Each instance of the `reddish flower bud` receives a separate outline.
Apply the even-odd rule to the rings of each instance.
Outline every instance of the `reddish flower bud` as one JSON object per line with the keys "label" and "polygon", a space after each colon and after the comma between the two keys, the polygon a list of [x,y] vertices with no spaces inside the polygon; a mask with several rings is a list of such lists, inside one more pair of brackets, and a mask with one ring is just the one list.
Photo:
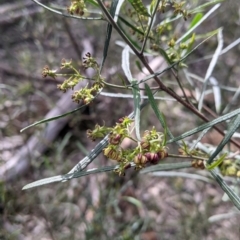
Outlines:
{"label": "reddish flower bud", "polygon": [[121,152],[115,150],[110,148],[105,148],[103,151],[104,155],[109,158],[117,161],[121,161]]}
{"label": "reddish flower bud", "polygon": [[143,165],[147,163],[148,161],[147,157],[144,155],[140,153],[138,155],[134,157],[134,163],[138,165]]}
{"label": "reddish flower bud", "polygon": [[153,164],[157,164],[159,161],[160,160],[158,154],[156,153],[150,152],[148,152],[144,154],[147,158],[149,162]]}
{"label": "reddish flower bud", "polygon": [[120,144],[122,137],[122,135],[118,134],[114,135],[110,135],[109,139],[109,143],[115,145],[116,145]]}
{"label": "reddish flower bud", "polygon": [[129,163],[128,163],[124,165],[124,170],[129,169],[127,168],[131,168],[131,164]]}

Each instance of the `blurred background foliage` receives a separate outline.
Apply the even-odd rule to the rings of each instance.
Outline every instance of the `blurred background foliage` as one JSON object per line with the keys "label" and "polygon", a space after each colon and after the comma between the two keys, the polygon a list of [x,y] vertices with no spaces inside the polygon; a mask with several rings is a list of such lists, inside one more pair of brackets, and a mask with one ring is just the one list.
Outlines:
{"label": "blurred background foliage", "polygon": [[[0,239],[105,239],[141,239],[145,240],[164,239],[230,239],[235,240],[240,238],[240,215],[234,211],[233,203],[223,200],[223,193],[218,184],[180,177],[161,177],[138,174],[133,170],[128,171],[125,177],[120,177],[113,173],[94,175],[58,184],[53,184],[26,191],[21,190],[24,185],[35,180],[68,172],[95,144],[86,138],[86,129],[93,128],[96,123],[111,126],[121,117],[131,113],[133,105],[131,100],[110,98],[99,96],[94,102],[83,110],[72,115],[55,140],[49,144],[44,154],[31,158],[30,166],[26,172],[13,181],[0,183]],[[6,1],[2,0],[0,4],[0,110],[0,165],[4,166],[28,140],[32,135],[38,133],[40,140],[43,126],[31,128],[20,134],[20,129],[43,118],[62,96],[61,92],[56,89],[57,82],[50,79],[42,79],[41,74],[42,68],[47,65],[58,69],[62,58],[71,59],[80,65],[82,50],[82,42],[86,40],[92,43],[94,51],[93,55],[100,61],[104,44],[106,25],[103,21],[82,21],[66,18],[49,12],[30,1]],[[225,47],[240,36],[240,7],[237,0],[223,1],[221,7],[196,31],[204,33],[223,26]],[[221,56],[213,75],[223,86],[239,87],[240,65],[239,67],[240,47],[238,46]],[[161,109],[167,117],[169,126],[173,133],[177,135],[196,126],[197,119],[178,105],[170,102],[161,104]],[[213,53],[217,45],[217,38],[212,38],[194,52],[187,62],[189,71],[204,78],[209,61],[202,58]],[[122,49],[113,43],[120,37],[114,33],[103,73],[112,82],[120,81],[119,76],[123,76],[119,60]],[[149,107],[142,112],[142,127],[149,130],[153,125],[160,126]],[[98,167],[111,163],[100,155],[90,167]],[[205,141],[216,145],[221,139],[212,132]],[[228,212],[229,217],[212,221],[208,218]],[[231,92],[223,91],[224,103],[227,103],[232,96]],[[57,0],[53,4],[66,7],[67,1]],[[214,102],[210,97],[208,104],[211,108]],[[195,5],[202,1],[192,0]],[[234,107],[239,107],[239,98]],[[166,74],[165,78],[171,81],[170,77]],[[172,113],[167,112],[170,108]]]}

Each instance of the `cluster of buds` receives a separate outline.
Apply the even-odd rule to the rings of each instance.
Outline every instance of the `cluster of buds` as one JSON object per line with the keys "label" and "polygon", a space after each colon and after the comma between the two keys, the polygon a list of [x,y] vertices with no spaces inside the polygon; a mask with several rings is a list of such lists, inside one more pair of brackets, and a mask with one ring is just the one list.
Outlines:
{"label": "cluster of buds", "polygon": [[185,9],[183,9],[183,5],[184,6],[186,2],[184,1],[183,1],[179,3],[178,3],[174,1],[173,5],[172,6],[174,9],[174,14],[177,15],[179,14],[182,15],[185,21],[190,17],[191,17],[191,14]]}
{"label": "cluster of buds", "polygon": [[[193,34],[191,38],[184,42],[179,44],[175,44],[175,39],[173,38],[170,39],[167,44],[168,44],[169,49],[165,52],[168,54],[169,59],[173,62],[178,62],[186,53],[187,49],[191,48],[195,40],[195,34]],[[186,66],[185,64],[181,62],[180,65],[181,67],[185,67]]]}
{"label": "cluster of buds", "polygon": [[106,126],[101,126],[97,124],[96,124],[94,129],[92,130],[88,129],[87,132],[87,137],[91,139],[93,141],[94,141],[99,138],[104,138],[109,132],[110,134],[111,128],[105,127]]}
{"label": "cluster of buds", "polygon": [[76,85],[81,81],[84,79],[84,75],[83,77],[80,72],[76,69],[75,69],[73,65],[72,60],[70,60],[62,59],[61,66],[61,70],[65,69],[69,69],[73,71],[73,73],[63,75],[65,76],[69,76],[69,78],[65,80],[62,84],[57,85],[57,88],[64,92],[65,92],[69,89],[71,89],[73,90]]}
{"label": "cluster of buds", "polygon": [[179,3],[176,1],[172,1],[172,4],[170,1],[166,0],[162,0],[159,4],[157,11],[162,12],[160,13],[164,13],[166,12],[166,8],[169,6],[170,6],[174,9],[173,10],[174,15],[178,15],[178,14],[182,15],[185,21],[192,15],[185,9],[183,9],[183,5],[184,6],[186,2],[184,1],[183,1]]}
{"label": "cluster of buds", "polygon": [[103,85],[102,83],[96,83],[90,88],[89,89],[87,85],[86,87],[74,92],[72,95],[72,100],[77,103],[79,104],[81,100],[85,104],[89,104],[94,99],[96,94],[102,89]]}
{"label": "cluster of buds", "polygon": [[[166,47],[166,55],[167,53],[169,59],[172,63],[180,61],[182,58],[195,42],[195,34],[192,34],[192,36],[186,40],[184,38],[184,41],[178,44],[176,44],[176,36],[172,36],[172,25],[171,23],[167,23],[165,24],[161,24],[159,25],[153,30],[155,34],[154,35],[155,37],[150,38],[150,49],[157,52],[161,51],[162,46],[165,45]],[[179,66],[184,67],[186,66],[183,62],[179,62]]]}
{"label": "cluster of buds", "polygon": [[163,13],[165,13],[166,9],[169,4],[167,1],[168,0],[163,0],[161,1],[160,1],[157,11]]}
{"label": "cluster of buds", "polygon": [[99,66],[96,60],[92,57],[90,53],[88,51],[87,55],[86,53],[84,58],[83,56],[83,65],[86,69],[88,68],[92,68],[96,70],[100,69],[99,68]]}
{"label": "cluster of buds", "polygon": [[[104,86],[104,79],[101,77],[99,67],[96,61],[91,55],[90,53],[87,53],[85,58],[84,56],[83,61],[83,65],[85,68],[89,68],[89,67],[93,68],[96,72],[96,74],[92,79],[94,82],[91,87],[87,87],[90,85],[88,85],[84,88],[80,89],[76,91],[72,94],[72,100],[77,103],[83,102],[84,104],[88,104],[94,99],[96,94],[100,92]],[[43,67],[42,76],[45,77],[49,76],[55,79],[58,76],[69,77],[61,84],[57,85],[57,88],[62,91],[65,92],[70,89],[73,90],[76,85],[81,81],[85,79],[85,78],[73,65],[72,60],[67,60],[63,59],[61,63],[61,70],[65,69],[68,73],[59,73],[58,74],[56,70],[50,70],[48,66]],[[71,71],[70,73],[68,72]]]}
{"label": "cluster of buds", "polygon": [[[146,166],[146,164],[157,164],[161,160],[167,157],[168,155],[165,136],[161,133],[157,132],[154,127],[151,131],[145,131],[141,142],[135,139],[130,136],[131,132],[129,128],[133,120],[127,117],[125,117],[120,119],[113,128],[101,127],[98,125],[96,125],[94,130],[88,130],[87,133],[90,138],[94,140],[99,137],[103,138],[105,134],[109,133],[108,138],[108,146],[103,149],[103,154],[108,158],[118,162],[118,168],[114,171],[120,175],[123,175],[126,169],[130,167],[133,164],[135,164],[135,169],[140,169]],[[124,138],[128,138],[137,143],[138,143],[137,147],[130,149],[124,149],[120,146]]]}
{"label": "cluster of buds", "polygon": [[154,51],[160,51],[163,44],[161,43],[166,43],[170,37],[169,35],[171,34],[172,26],[172,24],[170,23],[162,23],[157,26],[156,27],[153,31],[153,36],[150,40],[150,49]]}
{"label": "cluster of buds", "polygon": [[68,78],[69,79],[63,80],[65,81],[61,84],[59,84],[58,83],[57,88],[65,93],[68,89],[72,89],[73,90],[76,85],[82,80],[83,80],[83,77],[82,76],[78,76],[78,77],[73,75]]}
{"label": "cluster of buds", "polygon": [[240,165],[239,161],[235,160],[237,161],[229,160],[231,159],[227,159],[223,161],[219,166],[220,172],[221,170],[222,175],[227,176],[237,177],[240,178]]}
{"label": "cluster of buds", "polygon": [[50,67],[46,66],[45,66],[42,71],[42,77],[45,78],[48,76],[55,79],[57,76],[57,72],[56,74],[57,70],[52,70],[48,68]]}
{"label": "cluster of buds", "polygon": [[86,87],[81,89],[77,91],[76,91],[72,94],[72,98],[73,102],[75,102],[79,104],[82,100],[84,104],[89,104],[94,98],[94,97],[91,93],[91,89],[89,89]]}
{"label": "cluster of buds", "polygon": [[117,146],[109,144],[107,148],[104,148],[103,153],[106,157],[110,159],[115,160],[118,162],[121,162],[123,158],[124,153],[122,149]]}
{"label": "cluster of buds", "polygon": [[192,167],[199,169],[205,169],[204,161],[199,159],[194,159],[191,161]]}
{"label": "cluster of buds", "polygon": [[138,146],[135,151],[139,153],[134,157],[134,163],[136,164],[136,168],[139,169],[143,168],[147,164],[155,164],[159,163],[160,160],[162,160],[168,156],[168,154],[167,149],[165,145],[166,143],[165,136],[161,133],[157,132],[155,128],[154,128],[150,131],[145,131],[143,137],[142,141],[141,141],[139,146]]}
{"label": "cluster of buds", "polygon": [[141,153],[137,154],[134,158],[134,163],[136,164],[136,168],[139,169],[144,168],[147,163],[152,164],[158,164],[160,160],[162,160],[168,156],[168,153],[166,148],[165,147],[163,148],[157,152],[149,152]]}
{"label": "cluster of buds", "polygon": [[85,1],[83,0],[73,0],[75,1],[71,1],[71,3],[70,7],[67,8],[68,12],[72,15],[74,14],[76,15],[83,16],[85,11],[86,11]]}
{"label": "cluster of buds", "polygon": [[103,151],[104,155],[109,158],[115,160],[120,161],[124,161],[126,164],[126,156],[128,155],[128,151],[123,150],[120,146],[124,138],[128,136],[129,133],[128,128],[133,121],[133,120],[127,117],[126,117],[119,119],[119,120],[113,128],[112,128],[110,134],[109,132],[108,140],[109,144]]}
{"label": "cluster of buds", "polygon": [[172,29],[172,24],[170,23],[163,23],[165,24],[159,24],[156,28],[155,30],[156,34],[160,35],[158,36],[163,36],[164,34],[168,34]]}

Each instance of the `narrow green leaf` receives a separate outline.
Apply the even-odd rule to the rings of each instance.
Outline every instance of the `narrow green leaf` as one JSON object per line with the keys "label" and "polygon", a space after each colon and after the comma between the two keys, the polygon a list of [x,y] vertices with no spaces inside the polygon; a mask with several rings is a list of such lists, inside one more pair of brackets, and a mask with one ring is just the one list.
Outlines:
{"label": "narrow green leaf", "polygon": [[31,127],[33,127],[43,123],[45,123],[59,119],[71,114],[79,110],[84,107],[86,106],[84,105],[74,110],[61,115],[56,116],[51,118],[41,120],[34,123],[20,130],[20,132],[22,132]]}
{"label": "narrow green leaf", "polygon": [[239,211],[240,209],[240,200],[239,196],[236,195],[236,194],[226,183],[219,175],[216,170],[217,169],[212,169],[214,170],[210,170],[210,172],[214,178],[218,183],[223,190],[228,196],[229,198],[234,204],[238,209]]}
{"label": "narrow green leaf", "polygon": [[216,5],[218,3],[220,3],[224,1],[225,0],[212,0],[214,1],[210,1],[201,5],[198,6],[189,12],[192,14],[197,13],[205,10],[205,8],[209,7],[207,6]]}
{"label": "narrow green leaf", "polygon": [[[107,31],[105,41],[103,53],[103,57],[100,69],[102,70],[103,66],[107,56],[109,46],[111,37],[112,30],[112,26],[109,22],[107,26]],[[116,9],[118,4],[118,1],[120,0],[113,0],[110,8],[110,14],[114,19]]]}
{"label": "narrow green leaf", "polygon": [[224,160],[225,158],[228,154],[226,153],[224,154],[223,154],[220,158],[215,161],[210,165],[206,164],[206,169],[211,170],[215,168],[221,164]]}
{"label": "narrow green leaf", "polygon": [[136,136],[139,141],[141,141],[140,130],[140,106],[141,100],[139,87],[136,80],[135,81],[132,77],[130,66],[130,58],[129,53],[130,49],[129,46],[127,46],[123,49],[122,54],[122,68],[129,82],[133,85],[132,89],[134,102],[134,108],[135,124],[135,128]]}
{"label": "narrow green leaf", "polygon": [[142,70],[142,67],[140,61],[136,60],[135,62],[137,67],[140,72],[144,72]]}
{"label": "narrow green leaf", "polygon": [[197,13],[194,17],[190,24],[189,29],[190,29],[194,26],[202,19],[203,15],[202,13]]}
{"label": "narrow green leaf", "polygon": [[158,49],[160,50],[158,50],[162,56],[166,61],[169,65],[172,65],[173,63],[168,56],[168,55],[164,49],[160,48]]}
{"label": "narrow green leaf", "polygon": [[147,10],[147,9],[143,4],[141,0],[128,0],[131,4],[135,10],[139,15],[142,15],[150,17],[150,15]]}
{"label": "narrow green leaf", "polygon": [[160,122],[164,130],[166,130],[170,138],[174,138],[172,134],[167,126],[165,119],[165,118],[161,112],[159,110],[156,103],[153,95],[151,91],[151,90],[147,84],[145,84],[145,87],[146,93],[148,97],[148,99],[152,108],[153,109],[155,114]]}
{"label": "narrow green leaf", "polygon": [[150,12],[152,15],[155,8],[158,1],[156,0],[152,0],[150,6]]}
{"label": "narrow green leaf", "polygon": [[[202,13],[197,13],[194,17],[191,23],[190,24],[189,28],[187,29],[190,30],[202,19],[203,15]],[[184,39],[183,38],[182,42],[186,42],[189,38],[190,32],[188,36],[187,34]]]}
{"label": "narrow green leaf", "polygon": [[173,139],[168,140],[168,143],[170,143],[178,141],[194,134],[198,132],[202,131],[207,128],[211,127],[219,123],[227,120],[239,114],[240,114],[240,109],[238,109],[234,111],[219,117],[215,119],[210,122],[204,124],[185,133]]}
{"label": "narrow green leaf", "polygon": [[134,102],[134,108],[135,124],[135,128],[136,136],[139,142],[140,140],[141,142],[140,129],[140,107],[141,101],[140,92],[139,88],[137,84],[134,83],[136,83],[138,82],[136,81],[132,81],[133,86],[134,85],[136,86],[132,87]]}
{"label": "narrow green leaf", "polygon": [[207,164],[211,166],[212,163],[215,157],[221,152],[224,147],[229,141],[234,133],[236,132],[240,125],[240,114],[238,114],[238,115],[231,125],[231,126],[227,133],[221,142],[218,146],[216,150],[214,152],[210,157],[207,162]]}
{"label": "narrow green leaf", "polygon": [[24,190],[25,190],[36,187],[43,185],[49,184],[55,182],[61,182],[63,178],[62,179],[62,175],[57,175],[59,176],[49,177],[51,178],[46,178],[39,180],[33,182],[26,185],[21,189]]}
{"label": "narrow green leaf", "polygon": [[120,16],[119,15],[119,20],[123,22],[123,23],[134,31],[138,33],[143,36],[144,36],[144,33],[129,22],[124,18]]}
{"label": "narrow green leaf", "polygon": [[112,171],[117,167],[115,166],[107,166],[102,168],[96,169],[90,169],[86,171],[79,172],[75,172],[68,174],[64,175],[60,175],[52,177],[46,178],[36,181],[33,182],[24,186],[22,189],[23,190],[24,190],[40,186],[48,184],[55,182],[60,182],[69,180],[75,178],[77,178],[85,176],[92,174],[100,173],[105,172]]}

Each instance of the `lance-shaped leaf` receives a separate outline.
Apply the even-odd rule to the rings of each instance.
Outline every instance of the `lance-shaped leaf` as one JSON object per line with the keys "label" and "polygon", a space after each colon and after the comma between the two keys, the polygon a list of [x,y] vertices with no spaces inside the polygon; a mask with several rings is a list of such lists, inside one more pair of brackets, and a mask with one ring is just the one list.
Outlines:
{"label": "lance-shaped leaf", "polygon": [[[101,65],[101,70],[103,66],[104,65],[105,59],[106,59],[108,50],[111,37],[112,29],[112,25],[109,23],[108,22],[107,29],[106,37],[105,41],[103,53],[103,57]],[[113,18],[115,17],[115,13],[118,5],[119,0],[113,0],[110,8],[110,14]]]}
{"label": "lance-shaped leaf", "polygon": [[132,89],[134,101],[134,110],[135,124],[135,128],[136,136],[139,141],[141,141],[140,132],[140,106],[141,102],[140,91],[136,80],[133,79],[130,68],[130,62],[129,58],[130,58],[129,54],[129,50],[130,50],[129,46],[127,46],[123,49],[122,54],[122,68],[129,82],[131,82],[132,86],[133,86]]}
{"label": "lance-shaped leaf", "polygon": [[216,181],[217,181],[220,186],[228,196],[229,198],[234,204],[238,209],[239,211],[240,209],[240,200],[239,196],[236,195],[236,194],[226,183],[219,175],[216,170],[217,169],[212,169],[214,170],[210,170],[210,172]]}
{"label": "lance-shaped leaf", "polygon": [[135,10],[138,14],[150,17],[150,15],[147,10],[147,9],[143,4],[141,0],[128,0],[131,4]]}
{"label": "lance-shaped leaf", "polygon": [[169,138],[174,138],[174,137],[171,132],[167,126],[166,121],[164,116],[159,110],[156,103],[153,95],[151,91],[151,90],[147,84],[145,84],[145,87],[146,93],[148,97],[148,99],[152,108],[153,109],[155,114],[160,122],[165,132],[164,136],[165,136],[164,142],[166,143],[166,136],[167,134],[171,137]]}
{"label": "lance-shaped leaf", "polygon": [[20,130],[20,132],[22,132],[31,127],[37,126],[37,125],[45,123],[59,119],[71,114],[72,114],[77,111],[86,106],[84,105],[80,107],[75,109],[72,111],[65,113],[61,115],[58,115],[54,117],[41,120],[34,123]]}
{"label": "lance-shaped leaf", "polygon": [[173,139],[168,140],[168,143],[175,142],[185,138],[194,134],[198,132],[202,131],[207,128],[211,127],[219,123],[227,120],[239,114],[240,114],[240,109],[238,109],[234,111],[217,118],[210,122],[204,124],[185,133]]}
{"label": "lance-shaped leaf", "polygon": [[67,181],[73,178],[77,178],[85,176],[92,174],[100,173],[105,172],[111,171],[115,169],[117,167],[115,166],[108,166],[106,167],[101,168],[97,169],[92,169],[82,172],[74,172],[69,174],[56,176],[42,179],[31,183],[24,186],[22,190],[24,190],[40,186],[48,184],[55,182]]}
{"label": "lance-shaped leaf", "polygon": [[214,152],[210,157],[207,162],[207,164],[211,166],[214,159],[222,150],[227,143],[228,143],[232,136],[236,131],[239,128],[240,124],[240,114],[238,114],[238,115],[231,125],[231,126],[227,133],[221,142],[218,146],[216,150]]}

